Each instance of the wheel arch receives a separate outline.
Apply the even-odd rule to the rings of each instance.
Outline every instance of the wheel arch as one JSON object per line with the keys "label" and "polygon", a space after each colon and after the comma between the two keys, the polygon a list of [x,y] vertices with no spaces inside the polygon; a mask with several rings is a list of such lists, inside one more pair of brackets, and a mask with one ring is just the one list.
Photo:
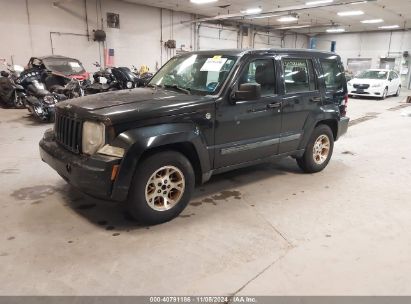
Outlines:
{"label": "wheel arch", "polygon": [[338,134],[338,123],[336,119],[327,119],[319,121],[318,121],[314,128],[315,128],[320,125],[327,125],[331,130],[333,134],[334,140],[335,141],[337,140]]}
{"label": "wheel arch", "polygon": [[169,151],[169,150],[178,152],[185,156],[190,162],[193,168],[195,174],[196,184],[202,184],[202,169],[200,164],[200,160],[196,149],[192,142],[178,142],[170,144],[167,144],[148,149],[144,151],[138,161],[143,161],[147,156],[160,152],[165,151]]}
{"label": "wheel arch", "polygon": [[195,172],[196,183],[203,183],[203,175],[211,171],[211,158],[207,149],[206,141],[203,135],[197,127],[191,123],[171,123],[132,129],[124,132],[118,135],[112,144],[115,146],[123,148],[126,152],[120,165],[120,169],[112,190],[112,199],[118,201],[124,201],[127,197],[129,189],[134,173],[139,162],[147,156],[158,151],[173,150],[180,152],[189,160],[192,165]]}

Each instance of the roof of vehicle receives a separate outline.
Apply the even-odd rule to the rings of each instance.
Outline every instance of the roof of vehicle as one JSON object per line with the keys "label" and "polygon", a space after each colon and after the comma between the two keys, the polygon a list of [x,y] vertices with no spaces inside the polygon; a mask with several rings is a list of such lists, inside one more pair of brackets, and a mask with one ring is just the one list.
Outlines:
{"label": "roof of vehicle", "polygon": [[217,55],[236,56],[240,57],[244,55],[251,54],[280,54],[284,53],[299,54],[311,54],[320,57],[339,56],[335,53],[315,50],[309,49],[287,49],[232,49],[214,50],[196,51],[183,54],[194,54],[213,55]]}
{"label": "roof of vehicle", "polygon": [[79,60],[75,58],[69,57],[58,55],[50,55],[46,56],[38,56],[40,57],[35,56],[31,57],[31,59],[36,58],[43,60],[46,59],[63,59],[74,60],[79,61]]}

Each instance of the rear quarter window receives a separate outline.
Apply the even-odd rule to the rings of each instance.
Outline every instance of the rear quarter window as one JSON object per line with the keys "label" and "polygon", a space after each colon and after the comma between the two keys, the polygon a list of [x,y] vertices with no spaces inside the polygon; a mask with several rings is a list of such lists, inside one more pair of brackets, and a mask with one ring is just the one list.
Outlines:
{"label": "rear quarter window", "polygon": [[344,87],[345,79],[345,75],[343,69],[338,60],[321,59],[320,61],[322,68],[323,72],[323,76],[325,83],[327,89],[332,90],[342,90]]}

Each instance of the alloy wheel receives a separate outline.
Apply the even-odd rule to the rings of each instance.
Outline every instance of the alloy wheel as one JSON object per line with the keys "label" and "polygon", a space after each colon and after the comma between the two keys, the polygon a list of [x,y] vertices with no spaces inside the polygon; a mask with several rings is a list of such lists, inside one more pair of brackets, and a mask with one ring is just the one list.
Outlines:
{"label": "alloy wheel", "polygon": [[184,193],[185,187],[185,178],[181,170],[176,167],[172,166],[164,166],[155,171],[150,177],[146,185],[145,190],[145,196],[147,204],[153,209],[157,211],[165,211],[169,210],[179,203]]}
{"label": "alloy wheel", "polygon": [[316,140],[313,147],[313,156],[314,162],[318,165],[322,165],[327,159],[329,155],[331,144],[330,145],[330,140],[328,136],[324,134],[321,134]]}

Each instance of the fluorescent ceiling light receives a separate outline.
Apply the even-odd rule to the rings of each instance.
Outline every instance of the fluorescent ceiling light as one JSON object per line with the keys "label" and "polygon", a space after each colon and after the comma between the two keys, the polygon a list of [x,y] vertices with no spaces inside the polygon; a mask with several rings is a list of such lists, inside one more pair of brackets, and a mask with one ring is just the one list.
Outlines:
{"label": "fluorescent ceiling light", "polygon": [[332,28],[325,30],[329,33],[340,33],[345,32],[345,29],[343,28]]}
{"label": "fluorescent ceiling light", "polygon": [[362,15],[365,13],[362,11],[346,11],[342,12],[338,12],[337,14],[340,16],[355,16]]}
{"label": "fluorescent ceiling light", "polygon": [[398,25],[389,25],[385,26],[380,26],[379,29],[395,29],[401,27]]}
{"label": "fluorescent ceiling light", "polygon": [[219,0],[190,0],[191,3],[198,4],[204,4],[209,3],[216,2]]}
{"label": "fluorescent ceiling light", "polygon": [[308,6],[323,4],[330,3],[334,2],[334,0],[316,0],[318,1],[314,1],[306,2],[305,5]]}
{"label": "fluorescent ceiling light", "polygon": [[276,14],[272,14],[270,15],[253,16],[249,18],[251,19],[261,19],[266,18],[277,17],[280,15]]}
{"label": "fluorescent ceiling light", "polygon": [[290,16],[284,16],[278,19],[278,21],[283,22],[288,22],[297,21],[298,19],[297,17],[289,15]]}
{"label": "fluorescent ceiling light", "polygon": [[364,20],[360,22],[366,24],[370,24],[381,23],[385,21],[382,19],[371,19],[369,20]]}
{"label": "fluorescent ceiling light", "polygon": [[256,14],[261,13],[262,9],[260,8],[252,8],[245,10],[241,11],[242,14]]}
{"label": "fluorescent ceiling light", "polygon": [[274,28],[277,30],[293,29],[308,28],[313,26],[311,25],[295,25],[291,26],[285,26]]}
{"label": "fluorescent ceiling light", "polygon": [[368,1],[358,1],[360,2],[356,2],[350,3],[351,5],[364,4],[368,3]]}

